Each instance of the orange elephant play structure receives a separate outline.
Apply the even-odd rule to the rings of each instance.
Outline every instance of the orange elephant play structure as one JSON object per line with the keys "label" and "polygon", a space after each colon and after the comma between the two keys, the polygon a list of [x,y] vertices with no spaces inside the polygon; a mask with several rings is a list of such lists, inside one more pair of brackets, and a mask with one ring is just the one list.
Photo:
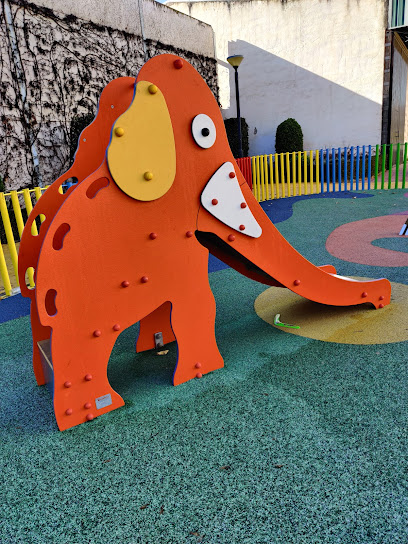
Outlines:
{"label": "orange elephant play structure", "polygon": [[[102,93],[96,119],[82,133],[73,166],[46,191],[31,213],[22,237],[19,258],[20,285],[23,295],[30,297],[33,341],[33,367],[38,384],[49,383],[53,392],[55,416],[60,430],[67,429],[122,406],[124,401],[108,382],[107,367],[112,348],[120,332],[140,320],[137,352],[153,349],[162,336],[163,344],[176,340],[178,345],[178,359],[173,378],[174,386],[223,367],[214,332],[215,302],[209,286],[207,268],[209,251],[246,276],[265,284],[285,287],[313,301],[334,305],[352,305],[369,302],[379,309],[390,302],[391,284],[385,279],[361,282],[338,276],[333,266],[316,267],[300,255],[281,235],[262,210],[245,181],[230,151],[219,106],[206,84],[189,62],[168,54],[150,59],[142,68],[137,78],[120,78],[109,83]],[[25,287],[25,273],[30,266],[35,269],[35,290]],[[79,182],[62,195],[58,190],[66,178],[77,177]],[[38,235],[32,236],[31,225],[41,213],[45,216]]]}

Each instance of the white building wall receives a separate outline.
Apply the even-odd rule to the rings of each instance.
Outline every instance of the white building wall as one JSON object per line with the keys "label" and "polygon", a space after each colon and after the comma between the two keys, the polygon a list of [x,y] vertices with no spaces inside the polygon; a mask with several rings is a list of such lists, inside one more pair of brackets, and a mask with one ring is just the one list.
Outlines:
{"label": "white building wall", "polygon": [[242,54],[245,58],[239,69],[241,105],[241,114],[249,123],[250,154],[269,153],[274,151],[276,126],[290,116],[300,122],[304,135],[304,149],[315,149],[325,147],[381,143],[381,129],[385,33],[387,17],[387,0],[261,0],[255,1],[226,1],[167,2],[167,5],[211,25],[215,31],[221,106],[225,118],[236,116],[233,70],[225,60],[229,55]]}

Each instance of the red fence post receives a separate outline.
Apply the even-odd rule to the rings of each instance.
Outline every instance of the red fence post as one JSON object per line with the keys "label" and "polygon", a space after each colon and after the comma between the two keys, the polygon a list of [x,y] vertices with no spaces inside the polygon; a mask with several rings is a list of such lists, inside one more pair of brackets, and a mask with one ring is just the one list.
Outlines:
{"label": "red fence post", "polygon": [[249,157],[245,157],[243,158],[237,158],[236,160],[237,164],[250,188],[252,191],[252,173],[251,158]]}

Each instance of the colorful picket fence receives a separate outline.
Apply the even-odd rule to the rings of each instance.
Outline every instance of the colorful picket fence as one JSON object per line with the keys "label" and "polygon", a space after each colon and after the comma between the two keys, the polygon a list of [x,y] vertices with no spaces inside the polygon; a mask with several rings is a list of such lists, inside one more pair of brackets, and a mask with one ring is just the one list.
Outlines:
{"label": "colorful picket fence", "polygon": [[[351,190],[366,190],[406,188],[408,184],[406,177],[408,154],[408,143],[399,144],[342,147],[290,153],[262,155],[237,159],[239,167],[258,201],[295,196]],[[37,188],[0,194],[0,232],[4,246],[0,243],[0,298],[11,295],[19,291],[18,273],[18,246],[27,216],[31,213],[33,206],[47,188]],[[26,283],[34,288],[34,270],[27,271]],[[44,218],[42,215],[32,226],[32,232],[35,236]],[[67,183],[60,187],[60,193],[65,192],[73,183]]]}
{"label": "colorful picket fence", "polygon": [[[302,195],[352,190],[361,190],[406,188],[407,153],[408,143],[401,144],[397,144],[358,146],[331,148],[309,151],[255,156],[251,157],[251,170],[249,174],[247,163],[244,169],[240,167],[246,179],[252,186],[253,192],[258,201]],[[243,161],[248,159],[239,159]]]}

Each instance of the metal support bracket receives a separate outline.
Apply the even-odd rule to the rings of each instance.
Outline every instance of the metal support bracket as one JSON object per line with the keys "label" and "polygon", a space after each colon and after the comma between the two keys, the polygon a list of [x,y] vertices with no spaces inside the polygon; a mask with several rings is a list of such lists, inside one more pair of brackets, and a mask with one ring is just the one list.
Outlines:
{"label": "metal support bracket", "polygon": [[161,332],[156,332],[154,335],[155,344],[155,348],[158,349],[163,347],[164,346],[163,337],[163,333]]}

